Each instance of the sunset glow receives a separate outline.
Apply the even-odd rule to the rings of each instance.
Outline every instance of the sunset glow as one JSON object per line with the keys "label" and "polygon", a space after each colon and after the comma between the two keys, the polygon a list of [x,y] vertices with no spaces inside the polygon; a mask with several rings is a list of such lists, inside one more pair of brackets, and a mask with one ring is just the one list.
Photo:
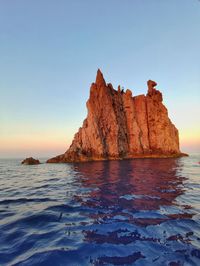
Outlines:
{"label": "sunset glow", "polygon": [[87,114],[86,103],[89,96],[90,85],[94,81],[97,69],[101,68],[108,84],[111,80],[116,89],[119,84],[125,88],[129,88],[133,91],[133,95],[146,94],[147,90],[146,81],[153,78],[158,84],[158,89],[163,93],[164,103],[169,111],[169,117],[179,130],[181,148],[183,152],[195,152],[200,151],[200,92],[199,88],[200,80],[200,55],[199,51],[200,43],[200,6],[199,1],[190,1],[186,0],[178,1],[106,1],[94,2],[90,0],[84,1],[62,1],[61,5],[54,1],[42,1],[39,5],[33,1],[2,1],[0,11],[0,73],[0,157],[23,157],[29,154],[39,157],[47,157],[65,152],[71,143],[73,136],[81,125]]}

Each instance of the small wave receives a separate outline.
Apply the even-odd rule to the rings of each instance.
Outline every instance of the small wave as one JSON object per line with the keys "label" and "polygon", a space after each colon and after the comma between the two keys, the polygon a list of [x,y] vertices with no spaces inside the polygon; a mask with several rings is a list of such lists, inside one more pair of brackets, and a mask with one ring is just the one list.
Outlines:
{"label": "small wave", "polygon": [[15,204],[21,203],[36,202],[41,202],[54,201],[56,201],[49,198],[45,197],[46,198],[23,198],[11,199],[7,199],[0,201],[0,205]]}
{"label": "small wave", "polygon": [[136,252],[132,254],[127,256],[122,257],[118,256],[108,257],[110,256],[103,256],[97,259],[97,260],[94,265],[96,265],[94,266],[110,264],[115,265],[120,265],[129,264],[129,265],[142,258],[144,258],[146,257],[142,255],[141,252]]}
{"label": "small wave", "polygon": [[60,213],[56,214],[50,213],[37,213],[39,214],[35,214],[25,217],[19,218],[4,225],[2,227],[3,230],[10,230],[13,228],[25,228],[38,229],[43,227],[46,228],[46,226],[51,224],[52,223],[56,223],[60,222],[61,216],[61,214]]}
{"label": "small wave", "polygon": [[33,252],[28,258],[20,260],[18,260],[15,262],[11,263],[11,266],[21,266],[40,265],[71,265],[84,266],[88,265],[83,262],[84,260],[83,261],[84,256],[80,254],[78,250],[70,250],[70,251],[64,248],[60,249],[50,249],[42,251],[41,250]]}

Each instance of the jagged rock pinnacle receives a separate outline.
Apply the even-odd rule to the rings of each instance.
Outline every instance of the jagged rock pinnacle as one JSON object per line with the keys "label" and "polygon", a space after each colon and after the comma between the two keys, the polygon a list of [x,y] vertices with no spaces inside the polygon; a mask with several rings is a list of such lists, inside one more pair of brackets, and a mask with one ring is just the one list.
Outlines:
{"label": "jagged rock pinnacle", "polygon": [[147,82],[148,88],[153,88],[158,85],[157,84],[155,81],[149,80]]}
{"label": "jagged rock pinnacle", "polygon": [[98,69],[96,77],[96,82],[95,82],[98,87],[105,86],[106,86],[106,82],[105,81],[102,73],[100,69]]}
{"label": "jagged rock pinnacle", "polygon": [[162,93],[154,87],[158,86],[156,85],[158,84],[154,81],[150,80],[147,81],[148,91],[147,96],[152,97],[155,99],[153,100],[160,101],[162,102],[163,98],[162,97]]}
{"label": "jagged rock pinnacle", "polygon": [[148,89],[148,93],[151,94],[151,93],[154,88],[155,86],[156,88],[157,84],[155,81],[149,80],[147,82]]}

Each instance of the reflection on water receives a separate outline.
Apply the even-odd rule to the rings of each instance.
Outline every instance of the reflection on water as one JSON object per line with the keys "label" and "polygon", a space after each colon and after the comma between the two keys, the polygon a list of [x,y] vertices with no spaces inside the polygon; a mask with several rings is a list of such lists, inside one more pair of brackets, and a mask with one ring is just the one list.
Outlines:
{"label": "reflection on water", "polygon": [[[140,159],[121,161],[112,161],[70,164],[62,165],[42,165],[30,168],[21,168],[20,179],[15,180],[15,196],[9,197],[13,193],[12,178],[8,179],[7,184],[4,188],[4,197],[0,202],[0,217],[3,218],[0,229],[3,233],[0,242],[0,248],[4,247],[4,251],[0,253],[0,264],[4,265],[12,261],[11,265],[172,265],[200,265],[200,234],[199,195],[200,189],[198,173],[200,168],[196,167],[194,159],[184,158],[180,159]],[[12,251],[7,248],[12,246]]]}
{"label": "reflection on water", "polygon": [[[156,248],[163,249],[164,246],[167,251],[167,246],[171,245],[170,241],[188,244],[193,233],[188,231],[184,236],[174,230],[173,235],[167,233],[164,227],[177,226],[177,220],[184,219],[191,219],[193,214],[190,210],[192,206],[178,203],[175,199],[184,193],[184,189],[183,182],[186,178],[177,174],[177,170],[180,166],[180,162],[175,159],[139,159],[135,160],[104,162],[97,162],[81,164],[77,164],[74,169],[81,174],[81,183],[87,192],[75,196],[75,200],[85,207],[90,209],[89,216],[92,220],[93,225],[100,225],[83,230],[84,236],[84,240],[89,243],[116,245],[126,245],[137,242],[138,247],[136,252],[132,252],[133,247],[130,248],[130,254],[123,256],[119,253],[115,256],[101,256],[94,261],[97,265],[103,263],[111,263],[115,265],[128,264],[132,263],[142,258],[148,258],[149,252],[144,252],[144,250],[152,249],[147,242],[158,244]],[[161,254],[152,258],[152,262],[159,260],[158,264],[162,262]],[[164,222],[166,224],[161,227],[157,226]],[[172,250],[178,253],[184,250]],[[143,227],[151,226],[145,231]],[[158,229],[159,233],[155,233]],[[141,263],[145,263],[144,259]],[[86,190],[92,188],[93,190]],[[154,250],[155,254],[158,252]]]}
{"label": "reflection on water", "polygon": [[[103,219],[103,220],[110,219],[116,215],[121,216],[122,221],[127,220],[132,223],[137,223],[144,226],[152,224],[157,224],[168,219],[188,217],[193,217],[184,209],[189,209],[191,206],[179,206],[174,199],[185,191],[182,183],[185,178],[177,175],[176,171],[177,165],[177,161],[173,159],[160,159],[154,160],[146,159],[144,160],[138,159],[136,160],[106,162],[99,162],[80,164],[75,166],[75,170],[81,173],[81,183],[84,188],[96,188],[89,193],[83,194],[80,197],[76,196],[76,200],[80,202],[83,205],[92,208],[94,208],[99,211],[95,217],[95,221]],[[170,213],[164,210],[171,208],[169,206],[174,206],[182,210],[177,213]],[[159,213],[157,212],[163,205],[163,209]]]}

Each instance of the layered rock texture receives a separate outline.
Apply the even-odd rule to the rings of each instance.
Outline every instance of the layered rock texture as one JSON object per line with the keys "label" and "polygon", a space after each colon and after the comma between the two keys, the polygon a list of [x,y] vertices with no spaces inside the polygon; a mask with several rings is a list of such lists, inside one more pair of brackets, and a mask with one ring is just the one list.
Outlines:
{"label": "layered rock texture", "polygon": [[75,162],[96,160],[117,159],[152,157],[178,157],[184,155],[180,152],[178,131],[168,117],[168,112],[162,101],[162,96],[161,92],[155,89],[156,82],[149,80],[147,83],[148,87],[148,91],[146,95],[133,96],[131,91],[127,89],[125,93],[119,86],[116,91],[111,84],[106,84],[103,76],[100,70],[98,70],[95,83],[92,83],[90,90],[90,96],[87,102],[88,115],[79,131],[75,135],[71,145],[65,153],[54,158],[48,160],[49,163],[66,162]]}

